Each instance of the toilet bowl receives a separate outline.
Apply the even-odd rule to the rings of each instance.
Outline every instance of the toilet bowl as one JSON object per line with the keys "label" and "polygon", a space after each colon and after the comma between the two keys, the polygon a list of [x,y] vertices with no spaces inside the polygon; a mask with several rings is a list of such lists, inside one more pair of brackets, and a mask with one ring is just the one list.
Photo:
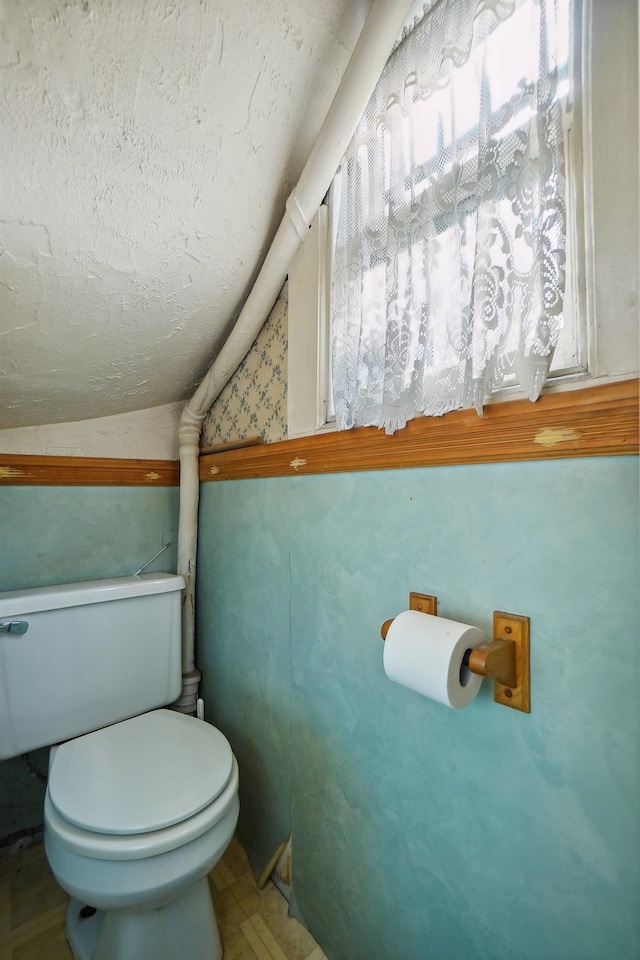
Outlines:
{"label": "toilet bowl", "polygon": [[178,960],[219,960],[222,954],[206,876],[219,860],[233,836],[238,816],[238,769],[229,744],[218,730],[200,720],[167,710],[158,710],[98,730],[53,748],[45,804],[45,848],[53,874],[72,899],[67,913],[67,935],[76,960]]}

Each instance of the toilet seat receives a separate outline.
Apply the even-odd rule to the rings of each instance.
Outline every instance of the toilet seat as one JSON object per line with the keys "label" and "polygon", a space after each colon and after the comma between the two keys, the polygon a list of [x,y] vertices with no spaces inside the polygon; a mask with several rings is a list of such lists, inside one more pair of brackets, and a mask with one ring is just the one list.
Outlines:
{"label": "toilet seat", "polygon": [[99,860],[136,860],[151,857],[174,850],[205,834],[220,822],[237,801],[239,778],[237,762],[233,757],[231,776],[223,792],[207,807],[194,816],[177,824],[156,831],[133,835],[129,834],[121,836],[88,831],[68,822],[56,811],[47,792],[45,796],[44,813],[45,827],[61,845],[74,853]]}
{"label": "toilet seat", "polygon": [[45,823],[67,849],[86,856],[110,860],[140,859],[172,850],[202,835],[223,817],[233,802],[238,789],[238,769],[228,741],[215,727],[189,716],[167,710],[156,710],[90,733],[61,745],[52,757],[45,803]]}
{"label": "toilet seat", "polygon": [[122,836],[158,831],[192,817],[210,804],[224,790],[232,771],[232,753],[228,740],[212,725],[174,711],[159,709],[100,729],[62,744],[53,757],[49,773],[48,792],[52,805],[65,821],[87,831]]}

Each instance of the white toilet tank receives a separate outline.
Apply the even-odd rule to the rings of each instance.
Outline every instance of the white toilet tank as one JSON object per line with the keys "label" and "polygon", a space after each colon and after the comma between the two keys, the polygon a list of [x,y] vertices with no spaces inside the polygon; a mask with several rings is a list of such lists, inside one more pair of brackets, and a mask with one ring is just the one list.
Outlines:
{"label": "white toilet tank", "polygon": [[181,591],[185,585],[182,577],[161,573],[0,593],[0,760],[65,740],[173,702],[181,692]]}

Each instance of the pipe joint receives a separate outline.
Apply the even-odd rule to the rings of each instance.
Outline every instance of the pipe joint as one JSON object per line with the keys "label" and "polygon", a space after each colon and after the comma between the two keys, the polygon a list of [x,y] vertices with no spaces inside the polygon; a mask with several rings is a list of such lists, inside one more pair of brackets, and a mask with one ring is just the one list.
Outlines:
{"label": "pipe joint", "polygon": [[286,212],[295,231],[301,242],[305,241],[310,225],[310,221],[305,214],[299,202],[295,188],[287,199],[285,207]]}
{"label": "pipe joint", "polygon": [[201,431],[203,419],[192,413],[186,405],[181,416],[178,434],[179,441],[180,459],[190,455],[197,457],[199,453]]}
{"label": "pipe joint", "polygon": [[181,696],[171,705],[171,709],[177,712],[194,715],[196,710],[198,695],[198,688],[201,677],[200,670],[195,669],[183,674]]}
{"label": "pipe joint", "polygon": [[193,412],[190,408],[189,404],[186,404],[181,414],[179,426],[179,436],[187,439],[200,434],[204,417]]}

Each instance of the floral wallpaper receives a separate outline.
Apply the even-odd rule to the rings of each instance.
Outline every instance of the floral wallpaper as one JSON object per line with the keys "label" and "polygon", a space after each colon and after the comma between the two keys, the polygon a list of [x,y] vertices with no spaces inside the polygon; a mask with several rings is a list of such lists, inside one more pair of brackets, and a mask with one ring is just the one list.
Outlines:
{"label": "floral wallpaper", "polygon": [[249,352],[233,377],[222,391],[209,412],[204,424],[202,446],[208,446],[260,435],[266,443],[287,439],[287,324],[288,302],[286,284],[270,315]]}

